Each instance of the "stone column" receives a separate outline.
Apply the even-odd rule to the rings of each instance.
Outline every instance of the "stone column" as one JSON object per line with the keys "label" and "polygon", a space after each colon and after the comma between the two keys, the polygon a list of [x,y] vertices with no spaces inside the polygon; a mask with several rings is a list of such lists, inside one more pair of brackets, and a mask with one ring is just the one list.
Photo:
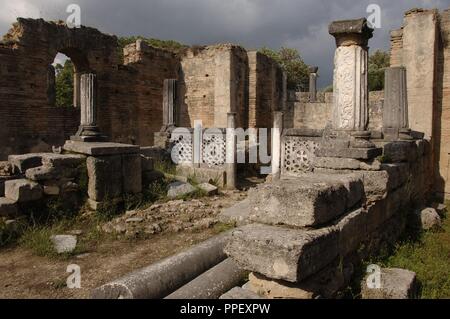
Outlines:
{"label": "stone column", "polygon": [[80,77],[80,101],[81,121],[79,129],[75,136],[70,137],[72,141],[95,142],[103,141],[106,139],[101,134],[97,125],[97,118],[96,99],[97,91],[96,74],[82,74]]}
{"label": "stone column", "polygon": [[371,133],[367,131],[368,119],[368,41],[373,35],[373,29],[369,27],[365,18],[355,20],[337,21],[330,24],[329,29],[329,33],[335,37],[337,47],[334,61],[335,65],[334,74],[334,99],[332,124],[334,129],[338,135],[352,135],[351,146],[357,148],[370,148],[374,146],[369,140]]}
{"label": "stone column", "polygon": [[281,163],[281,140],[283,125],[283,112],[274,112],[274,120],[272,132],[272,179],[279,179],[281,174],[281,169],[280,171]]}
{"label": "stone column", "polygon": [[383,132],[386,140],[395,140],[399,139],[408,140],[412,139],[408,121],[407,83],[406,72],[406,68],[402,67],[393,67],[385,69],[385,97],[383,111]]}
{"label": "stone column", "polygon": [[73,105],[75,108],[79,108],[80,106],[80,93],[81,95],[80,88],[81,75],[79,72],[75,72],[74,75],[73,82],[74,80],[74,90],[73,101]]}
{"label": "stone column", "polygon": [[227,116],[226,144],[226,187],[231,190],[236,189],[237,181],[237,174],[236,151],[236,138],[235,134],[236,122],[236,113],[228,113]]}
{"label": "stone column", "polygon": [[317,87],[318,67],[316,66],[311,66],[313,67],[309,67],[309,77],[310,75],[309,82],[309,100],[312,104],[313,103],[317,101]]}
{"label": "stone column", "polygon": [[177,79],[165,79],[163,87],[163,126],[161,131],[168,131],[172,129],[176,126],[176,115],[177,109],[176,111],[177,88]]}

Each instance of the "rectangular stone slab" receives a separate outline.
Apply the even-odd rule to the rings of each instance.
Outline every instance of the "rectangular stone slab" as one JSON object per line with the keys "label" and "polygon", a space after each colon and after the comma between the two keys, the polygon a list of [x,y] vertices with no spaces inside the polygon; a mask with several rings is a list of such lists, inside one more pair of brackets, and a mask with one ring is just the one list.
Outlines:
{"label": "rectangular stone slab", "polygon": [[338,231],[334,228],[328,228],[317,230],[305,230],[293,229],[257,224],[251,224],[237,229],[232,233],[232,237],[224,251],[244,269],[262,274],[270,278],[284,280],[290,282],[298,282],[319,271],[335,259],[338,255]]}
{"label": "rectangular stone slab", "polygon": [[360,177],[352,174],[341,175],[325,174],[305,174],[298,177],[286,178],[266,184],[262,184],[256,188],[249,191],[249,219],[254,222],[272,225],[286,225],[296,227],[311,227],[323,225],[332,221],[354,207],[360,204],[364,196],[364,190],[363,183]]}
{"label": "rectangular stone slab", "polygon": [[321,157],[332,157],[343,158],[360,159],[365,160],[372,159],[379,156],[383,154],[383,149],[379,148],[361,149],[363,148],[322,148],[318,150],[316,156]]}
{"label": "rectangular stone slab", "polygon": [[141,147],[134,145],[122,144],[118,143],[100,142],[86,142],[70,141],[66,141],[64,146],[64,150],[66,151],[88,155],[95,156],[115,155],[122,154],[130,154],[139,153]]}

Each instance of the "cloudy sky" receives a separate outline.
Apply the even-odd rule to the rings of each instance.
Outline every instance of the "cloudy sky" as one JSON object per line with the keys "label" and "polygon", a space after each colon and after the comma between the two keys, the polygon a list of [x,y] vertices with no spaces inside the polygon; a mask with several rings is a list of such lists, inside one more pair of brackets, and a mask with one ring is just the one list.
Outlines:
{"label": "cloudy sky", "polygon": [[334,47],[334,41],[327,31],[329,22],[340,19],[357,18],[369,15],[366,8],[371,4],[377,4],[381,9],[381,28],[376,30],[374,38],[370,42],[371,50],[380,49],[387,50],[389,46],[389,30],[401,27],[403,12],[415,7],[450,9],[450,0],[271,0],[94,0],[0,0],[0,33],[5,34],[17,16],[66,20],[67,16],[66,9],[69,4],[76,3],[81,7],[81,16],[82,24],[98,28],[102,32],[120,35],[139,35],[164,39],[171,39],[192,45],[212,44],[222,42],[232,42],[248,48],[258,48],[265,46],[276,49],[282,46],[297,48],[307,64],[320,66],[320,86],[326,86],[332,82],[332,66]]}

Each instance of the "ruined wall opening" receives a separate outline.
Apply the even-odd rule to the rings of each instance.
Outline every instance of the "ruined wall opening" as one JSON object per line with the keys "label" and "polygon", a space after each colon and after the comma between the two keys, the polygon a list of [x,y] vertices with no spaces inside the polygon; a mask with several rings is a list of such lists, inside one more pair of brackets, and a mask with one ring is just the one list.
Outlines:
{"label": "ruined wall opening", "polygon": [[48,66],[47,85],[47,94],[49,105],[56,107],[69,107],[80,108],[80,74],[89,72],[89,66],[86,58],[82,53],[75,49],[67,49],[57,53],[52,63]]}
{"label": "ruined wall opening", "polygon": [[69,57],[59,52],[56,56],[54,61],[49,68],[48,94],[50,105],[58,107],[77,107],[77,96],[74,95],[74,85],[76,81],[74,78],[74,68],[73,63]]}

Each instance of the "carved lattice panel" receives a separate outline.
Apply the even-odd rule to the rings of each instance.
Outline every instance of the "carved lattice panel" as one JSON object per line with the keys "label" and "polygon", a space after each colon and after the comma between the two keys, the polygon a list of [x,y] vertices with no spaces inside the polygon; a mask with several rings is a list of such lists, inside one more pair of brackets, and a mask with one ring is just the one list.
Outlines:
{"label": "carved lattice panel", "polygon": [[193,159],[193,154],[192,137],[187,134],[182,134],[180,135],[172,135],[171,139],[172,147],[172,160],[177,164],[192,163]]}
{"label": "carved lattice panel", "polygon": [[220,166],[224,165],[226,161],[226,143],[224,135],[218,134],[213,134],[211,135],[205,134],[203,138],[202,149],[202,159],[203,163],[209,166],[209,167]]}
{"label": "carved lattice panel", "polygon": [[292,174],[298,174],[308,172],[312,170],[315,157],[316,157],[315,152],[319,147],[319,143],[315,141],[308,140],[304,140],[294,136],[286,136],[284,144],[284,159],[283,168],[284,172]]}

